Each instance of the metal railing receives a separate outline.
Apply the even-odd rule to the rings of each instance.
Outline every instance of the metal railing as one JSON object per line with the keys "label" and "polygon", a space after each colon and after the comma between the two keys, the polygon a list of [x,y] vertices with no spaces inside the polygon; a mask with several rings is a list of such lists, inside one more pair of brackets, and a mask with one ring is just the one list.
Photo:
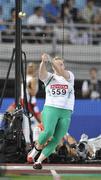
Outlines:
{"label": "metal railing", "polygon": [[[22,42],[25,43],[47,43],[52,43],[52,41],[55,37],[56,42],[61,43],[64,41],[64,43],[69,44],[73,44],[88,45],[98,44],[98,46],[101,42],[101,25],[93,24],[75,24],[71,23],[73,24],[64,25],[64,27],[63,28],[63,24],[48,24],[45,26],[34,26],[22,25]],[[11,43],[15,41],[15,24],[13,23],[8,23],[6,24],[1,24],[0,26],[2,27],[2,25],[5,27],[3,31],[2,29],[0,32],[0,42],[11,42]],[[64,34],[64,39],[63,37]]]}
{"label": "metal railing", "polygon": [[[74,72],[77,79],[82,79],[86,78],[87,79],[89,75],[88,73],[90,68],[92,67],[96,67],[99,71],[99,77],[101,77],[101,48],[100,43],[101,45],[101,25],[83,24],[73,24],[65,25],[64,28],[64,34],[63,31],[63,25],[61,24],[47,24],[47,26],[42,27],[30,26],[22,25],[22,49],[26,52],[27,58],[27,62],[31,62],[34,61],[38,63],[40,62],[41,54],[44,52],[48,53],[52,56],[56,55],[61,56],[64,54],[64,58],[65,60],[66,66]],[[11,28],[15,24],[7,24],[7,29],[4,30],[0,32],[1,36],[0,41],[0,77],[5,77],[13,49],[15,45],[15,30]],[[14,79],[14,66],[11,71],[11,73],[10,77]],[[10,40],[7,42],[5,41]],[[64,53],[61,52],[64,51]]]}

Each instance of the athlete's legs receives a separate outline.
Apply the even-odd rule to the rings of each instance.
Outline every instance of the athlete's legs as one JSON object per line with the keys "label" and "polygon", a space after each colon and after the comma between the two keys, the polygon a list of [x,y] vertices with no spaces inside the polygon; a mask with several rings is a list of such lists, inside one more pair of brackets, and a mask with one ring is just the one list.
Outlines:
{"label": "athlete's legs", "polygon": [[60,115],[60,110],[57,108],[56,108],[45,106],[42,114],[42,118],[44,127],[44,131],[41,132],[39,136],[38,140],[35,145],[35,149],[34,147],[32,151],[31,152],[31,153],[28,154],[27,160],[30,162],[32,162],[37,154],[38,154],[38,150],[40,150],[44,147],[43,146],[47,141],[48,140],[53,137],[53,135],[55,131],[56,126]]}
{"label": "athlete's legs", "polygon": [[54,135],[52,139],[45,148],[44,148],[42,152],[45,156],[46,157],[47,157],[54,151],[56,147],[59,143],[62,138],[63,138],[67,131],[69,127],[71,118],[71,111],[63,110],[62,114],[61,112],[62,116],[58,121],[54,134]]}
{"label": "athlete's legs", "polygon": [[69,127],[71,118],[71,111],[67,110],[60,110],[61,117],[58,121],[54,134],[52,139],[48,144],[42,151],[40,156],[39,157],[37,161],[33,166],[33,168],[38,169],[38,168],[42,168],[41,162],[53,152],[60,141],[66,133]]}
{"label": "athlete's legs", "polygon": [[43,111],[42,115],[42,119],[44,128],[44,131],[41,132],[38,139],[38,143],[41,145],[45,144],[49,138],[52,138],[54,134],[55,130],[59,117],[60,113],[58,109],[59,108],[55,108],[46,106]]}

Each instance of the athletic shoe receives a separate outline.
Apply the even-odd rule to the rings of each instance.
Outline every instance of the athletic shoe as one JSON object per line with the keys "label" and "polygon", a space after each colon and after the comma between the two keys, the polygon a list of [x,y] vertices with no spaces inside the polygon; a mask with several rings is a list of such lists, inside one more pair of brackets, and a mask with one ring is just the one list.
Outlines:
{"label": "athletic shoe", "polygon": [[37,162],[36,161],[33,165],[33,168],[36,169],[42,169],[42,164]]}

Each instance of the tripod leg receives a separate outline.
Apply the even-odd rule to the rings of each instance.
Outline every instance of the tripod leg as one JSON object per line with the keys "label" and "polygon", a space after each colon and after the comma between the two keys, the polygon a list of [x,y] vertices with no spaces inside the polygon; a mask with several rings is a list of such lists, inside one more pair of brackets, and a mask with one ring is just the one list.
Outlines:
{"label": "tripod leg", "polygon": [[7,74],[4,85],[1,96],[0,103],[0,108],[1,108],[4,96],[5,91],[7,84],[7,83],[9,76],[12,65],[15,53],[15,49],[14,47],[12,54],[12,55],[9,66]]}

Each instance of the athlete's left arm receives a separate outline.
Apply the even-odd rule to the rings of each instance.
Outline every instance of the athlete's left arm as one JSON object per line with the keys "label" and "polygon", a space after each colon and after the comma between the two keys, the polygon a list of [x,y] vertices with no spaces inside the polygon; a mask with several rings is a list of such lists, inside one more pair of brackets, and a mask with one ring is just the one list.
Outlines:
{"label": "athlete's left arm", "polygon": [[70,75],[69,71],[65,70],[64,69],[63,74],[62,76],[67,80],[69,80],[70,79]]}

